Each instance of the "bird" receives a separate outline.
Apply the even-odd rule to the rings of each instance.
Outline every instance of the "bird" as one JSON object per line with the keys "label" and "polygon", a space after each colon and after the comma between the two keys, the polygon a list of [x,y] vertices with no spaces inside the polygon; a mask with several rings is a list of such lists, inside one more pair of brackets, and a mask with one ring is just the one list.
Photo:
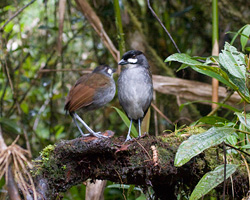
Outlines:
{"label": "bird", "polygon": [[[100,138],[102,137],[107,138],[107,136],[100,135],[100,132],[94,132],[82,119],[76,112],[76,111],[80,110],[84,112],[95,110],[102,107],[106,104],[110,102],[115,96],[116,88],[115,82],[113,78],[113,73],[117,70],[111,68],[107,65],[100,65],[93,70],[91,74],[84,75],[77,80],[75,84],[70,90],[66,99],[65,105],[64,109],[71,115],[75,124],[79,130],[82,136],[87,136],[91,135]],[[79,125],[77,120],[84,125],[89,132],[89,134],[84,134]]]}
{"label": "bird", "polygon": [[130,120],[130,124],[127,136],[125,142],[133,139],[130,136],[131,127],[133,122],[138,122],[139,130],[139,138],[141,135],[141,123],[143,119],[146,114],[148,109],[151,104],[153,97],[153,88],[152,77],[147,59],[144,54],[140,51],[136,50],[130,50],[125,53],[122,57],[118,64],[123,66],[123,70],[122,70],[118,79],[118,96],[119,102],[126,114]]}

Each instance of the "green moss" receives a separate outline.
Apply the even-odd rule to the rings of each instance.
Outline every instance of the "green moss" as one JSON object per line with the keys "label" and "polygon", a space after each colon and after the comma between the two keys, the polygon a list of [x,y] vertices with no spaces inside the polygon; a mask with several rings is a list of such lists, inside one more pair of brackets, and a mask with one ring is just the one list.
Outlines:
{"label": "green moss", "polygon": [[164,148],[160,147],[156,147],[158,153],[158,157],[161,163],[164,162],[168,161],[169,160],[173,159],[173,152]]}
{"label": "green moss", "polygon": [[178,145],[186,139],[186,137],[176,137],[176,135],[168,135],[166,136],[159,136],[158,138],[164,143],[166,143],[170,145],[175,145],[175,147],[180,146]]}
{"label": "green moss", "polygon": [[66,164],[65,166],[64,164],[61,168],[64,170],[68,169],[67,168]]}
{"label": "green moss", "polygon": [[208,166],[211,170],[215,169],[219,164],[223,162],[223,152],[217,154],[218,148],[218,146],[214,147],[212,147],[210,148],[205,150],[204,153],[205,154],[204,161],[205,159]]}
{"label": "green moss", "polygon": [[40,152],[40,160],[37,160],[33,161],[34,166],[35,166],[33,171],[32,172],[33,176],[41,174],[46,175],[50,176],[48,177],[53,177],[53,179],[60,179],[60,177],[63,177],[67,167],[66,165],[58,165],[58,161],[56,159],[53,154],[55,147],[55,145],[49,145],[43,149],[44,150]]}
{"label": "green moss", "polygon": [[44,148],[42,152],[40,152],[41,159],[44,161],[47,160],[49,160],[50,153],[54,151],[55,147],[55,145],[48,145],[48,146]]}

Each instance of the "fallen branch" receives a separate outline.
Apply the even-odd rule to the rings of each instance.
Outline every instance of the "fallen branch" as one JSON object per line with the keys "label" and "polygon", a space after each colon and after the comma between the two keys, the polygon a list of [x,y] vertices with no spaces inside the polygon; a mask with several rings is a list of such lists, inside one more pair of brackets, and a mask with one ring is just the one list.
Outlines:
{"label": "fallen branch", "polygon": [[[37,191],[40,195],[40,199],[56,199],[60,194],[74,185],[80,184],[88,179],[95,180],[108,180],[123,184],[132,184],[139,185],[145,189],[151,185],[154,189],[156,198],[166,199],[175,199],[180,188],[189,194],[204,174],[211,170],[210,166],[216,167],[213,165],[224,161],[218,159],[215,149],[209,150],[194,158],[182,167],[176,168],[173,164],[176,151],[180,143],[187,138],[173,135],[170,136],[166,135],[160,137],[146,136],[124,144],[124,138],[118,138],[100,139],[91,137],[85,138],[77,138],[73,140],[65,141],[60,142],[54,146],[51,145],[44,149],[40,157],[33,163],[35,167],[33,171],[35,179]],[[237,171],[233,176],[235,195],[243,197],[244,190],[247,191],[247,186],[242,185],[242,181],[247,181],[247,175]],[[114,134],[108,130],[105,134],[111,136]],[[231,196],[231,190],[229,189],[226,195]],[[230,188],[231,183],[227,180],[227,187]],[[217,190],[222,191],[221,185]],[[223,150],[219,148],[221,154]]]}
{"label": "fallen branch", "polygon": [[[155,91],[165,94],[169,94],[174,95],[184,100],[189,101],[211,101],[212,87],[210,84],[204,83],[197,81],[187,80],[183,79],[164,76],[157,75],[153,75],[153,86]],[[238,107],[237,106],[237,104],[241,101],[241,97],[235,92],[227,101],[226,103],[230,105]],[[219,101],[223,101],[228,95],[227,91],[225,87],[220,86],[218,89],[219,99]],[[210,104],[212,103],[206,102],[201,102],[199,103],[206,104]]]}

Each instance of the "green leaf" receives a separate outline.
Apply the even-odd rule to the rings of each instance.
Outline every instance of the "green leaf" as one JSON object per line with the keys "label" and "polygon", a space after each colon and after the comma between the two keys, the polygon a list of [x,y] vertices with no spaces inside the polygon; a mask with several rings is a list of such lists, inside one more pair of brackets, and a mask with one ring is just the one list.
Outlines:
{"label": "green leaf", "polygon": [[171,55],[167,58],[166,58],[164,62],[176,61],[179,62],[189,65],[201,65],[202,63],[195,60],[191,58],[188,54],[180,53],[176,53]]}
{"label": "green leaf", "polygon": [[135,187],[135,185],[130,185],[130,186],[127,192],[127,196],[129,196],[134,189]]}
{"label": "green leaf", "polygon": [[242,124],[249,129],[250,129],[250,114],[246,114],[246,115],[242,113],[238,112],[235,112],[235,113],[239,119]]}
{"label": "green leaf", "polygon": [[231,84],[228,77],[226,73],[221,69],[217,67],[210,66],[203,64],[192,58],[189,55],[181,53],[182,54],[176,53],[166,58],[165,62],[175,61],[183,63],[184,65],[181,66],[178,70],[178,71],[187,67],[188,66],[189,66],[194,70],[205,75],[215,78],[229,87],[235,89],[237,89],[237,87]]}
{"label": "green leaf", "polygon": [[226,42],[225,47],[224,45],[224,50],[221,51],[223,52],[219,54],[219,61],[222,66],[232,75],[241,79],[246,79],[246,65],[244,55],[243,53],[237,51],[237,49],[233,46]]}
{"label": "green leaf", "polygon": [[50,133],[49,129],[46,127],[45,126],[43,123],[38,123],[37,129],[36,130],[36,134],[39,138],[44,139],[49,139]]}
{"label": "green leaf", "polygon": [[15,24],[11,21],[5,26],[4,30],[6,33],[10,33],[13,29],[13,27]]}
{"label": "green leaf", "polygon": [[244,25],[243,27],[239,29],[237,33],[231,32],[230,31],[226,33],[234,33],[235,34],[233,38],[234,39],[232,39],[230,44],[233,45],[234,42],[238,35],[240,35],[242,31],[247,25]]}
{"label": "green leaf", "polygon": [[64,130],[65,127],[61,125],[57,125],[54,127],[55,133],[56,140],[57,139],[61,139],[63,136],[63,134],[62,134]]}
{"label": "green leaf", "polygon": [[13,119],[6,118],[2,117],[4,118],[0,118],[0,123],[2,127],[4,132],[9,133],[16,134],[20,134],[20,129],[16,122],[17,121],[11,120]]}
{"label": "green leaf", "polygon": [[206,103],[204,102],[209,103],[213,104],[212,103],[219,105],[220,105],[220,106],[233,111],[236,112],[237,112],[241,111],[236,108],[231,106],[229,106],[229,105],[217,102],[214,102],[206,100],[201,100],[199,101],[187,102],[180,105],[179,110],[180,111],[182,110],[184,106],[195,103]]}
{"label": "green leaf", "polygon": [[235,90],[237,90],[237,86],[233,85],[230,81],[228,76],[221,68],[212,66],[201,65],[197,65],[195,66],[190,66],[192,69],[198,72],[211,77],[216,79],[223,83],[229,87]]}
{"label": "green leaf", "polygon": [[246,144],[248,145],[241,146],[242,149],[250,149],[250,144]]}
{"label": "green leaf", "polygon": [[242,53],[237,51],[237,49],[226,42],[224,49],[219,55],[219,59],[215,57],[211,57],[210,60],[212,59],[219,62],[220,67],[210,66],[206,64],[212,64],[209,60],[205,63],[198,62],[195,58],[193,58],[186,54],[181,54],[177,53],[170,56],[166,58],[165,62],[176,61],[184,64],[177,70],[185,69],[188,65],[194,70],[198,72],[216,79],[239,93],[240,96],[248,103],[250,103],[250,94],[248,89],[246,86],[246,64],[245,55]]}
{"label": "green leaf", "polygon": [[[130,124],[130,120],[128,118],[125,113],[124,113],[119,109],[115,107],[113,107],[119,115],[128,128],[129,128]],[[132,123],[131,132],[132,136],[134,137],[138,137],[138,133],[134,125]]]}
{"label": "green leaf", "polygon": [[[190,200],[195,200],[199,199],[208,193],[214,188],[224,181],[224,165],[221,165],[217,167],[212,171],[205,174],[196,186],[192,193],[190,197]],[[233,174],[236,170],[238,166],[238,165],[231,164],[227,164],[226,167],[226,179]]]}
{"label": "green leaf", "polygon": [[0,190],[2,190],[2,189],[5,184],[5,176],[3,176],[0,180]]}
{"label": "green leaf", "polygon": [[148,199],[144,193],[140,193],[142,194],[137,198],[135,199],[138,200],[144,200]]}
{"label": "green leaf", "polygon": [[240,96],[248,103],[250,103],[250,98],[249,91],[246,85],[246,81],[245,79],[241,79],[234,76],[229,73],[228,74],[229,78],[231,82],[235,85],[236,85],[237,89],[233,89],[236,91],[237,91]]}
{"label": "green leaf", "polygon": [[227,142],[231,143],[230,144],[235,146],[236,145],[238,141],[236,136],[234,135],[229,136],[227,138]]}
{"label": "green leaf", "polygon": [[249,25],[245,25],[247,26],[243,29],[242,34],[240,38],[241,45],[242,47],[242,51],[246,50],[245,49],[245,47],[249,39],[250,33],[250,24],[247,24]]}
{"label": "green leaf", "polygon": [[220,123],[224,123],[223,124],[228,122],[230,121],[226,119],[221,117],[215,116],[206,116],[201,118],[196,122],[201,122],[207,124],[214,125],[220,122]]}
{"label": "green leaf", "polygon": [[190,159],[204,151],[204,150],[221,143],[226,140],[227,137],[233,133],[234,133],[234,129],[233,128],[223,127],[212,127],[207,131],[203,133],[197,135],[193,135],[187,140],[183,142],[182,143],[179,147],[175,157],[174,165],[178,167],[182,166],[183,165],[189,161]]}
{"label": "green leaf", "polygon": [[22,110],[25,114],[28,114],[29,110],[29,108],[27,102],[23,101],[20,106]]}
{"label": "green leaf", "polygon": [[176,71],[176,72],[180,72],[179,71],[187,68],[188,67],[190,66],[186,64],[182,64]]}

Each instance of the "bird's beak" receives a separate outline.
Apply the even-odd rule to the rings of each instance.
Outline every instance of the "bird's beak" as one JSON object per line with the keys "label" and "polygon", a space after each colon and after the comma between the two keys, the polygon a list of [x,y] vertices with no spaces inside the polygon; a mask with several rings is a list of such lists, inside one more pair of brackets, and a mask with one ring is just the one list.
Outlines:
{"label": "bird's beak", "polygon": [[121,59],[118,64],[119,65],[125,65],[129,63],[123,59]]}

